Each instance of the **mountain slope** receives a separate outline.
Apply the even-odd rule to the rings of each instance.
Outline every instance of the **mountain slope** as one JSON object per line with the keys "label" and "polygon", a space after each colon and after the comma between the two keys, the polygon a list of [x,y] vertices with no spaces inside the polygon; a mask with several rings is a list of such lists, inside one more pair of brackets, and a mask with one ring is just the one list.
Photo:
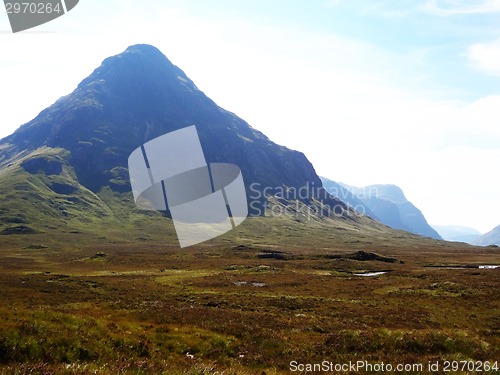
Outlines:
{"label": "mountain slope", "polygon": [[[0,229],[23,232],[31,224],[44,230],[59,229],[61,225],[76,229],[103,227],[126,229],[136,223],[146,224],[163,218],[160,213],[139,211],[133,204],[127,166],[128,157],[133,150],[150,140],[172,131],[192,125],[196,125],[207,162],[232,162],[241,168],[249,198],[249,206],[253,214],[264,215],[268,207],[269,195],[279,197],[277,205],[298,215],[297,209],[292,202],[297,199],[301,202],[300,210],[304,212],[304,207],[317,207],[314,212],[308,208],[307,215],[318,217],[333,214],[332,220],[351,224],[357,230],[364,227],[368,230],[387,231],[385,227],[368,218],[359,215],[338,199],[331,196],[322,188],[307,189],[312,186],[321,187],[321,182],[312,165],[302,153],[277,145],[234,114],[219,107],[194,85],[181,69],[175,66],[156,48],[148,45],[137,45],[128,48],[125,52],[107,59],[69,95],[61,98],[11,135],[0,141],[0,196],[3,202],[0,208]],[[307,194],[298,194],[300,187],[306,187]]]}
{"label": "mountain slope", "polygon": [[321,177],[326,190],[337,197],[340,192],[340,198],[353,207],[358,211],[378,220],[392,228],[406,231],[426,237],[430,237],[436,239],[442,239],[440,235],[429,225],[420,210],[407,200],[402,190],[398,187],[394,185],[373,185],[361,188],[335,182],[331,180]]}
{"label": "mountain slope", "polygon": [[396,229],[400,229],[404,230],[427,237],[438,239],[442,239],[440,235],[429,225],[421,211],[410,202],[406,198],[402,190],[398,187],[394,185],[382,185],[373,185],[362,188],[347,187],[349,190],[363,200],[367,205],[383,222]]}
{"label": "mountain slope", "polygon": [[360,199],[354,194],[342,185],[332,180],[320,176],[320,178],[326,191],[346,203],[360,213],[364,214],[376,220],[383,221],[378,218],[376,214]]}
{"label": "mountain slope", "polygon": [[483,246],[496,245],[500,246],[500,225],[499,225],[489,232],[486,233],[477,239],[474,243],[477,245]]}

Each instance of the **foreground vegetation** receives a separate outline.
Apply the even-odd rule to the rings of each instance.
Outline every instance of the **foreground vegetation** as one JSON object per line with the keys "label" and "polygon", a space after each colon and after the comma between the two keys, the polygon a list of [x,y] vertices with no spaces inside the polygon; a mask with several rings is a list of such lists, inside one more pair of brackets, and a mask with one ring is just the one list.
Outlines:
{"label": "foreground vegetation", "polygon": [[[479,269],[480,264],[500,264],[500,251],[496,248],[480,248],[406,237],[385,239],[375,237],[366,238],[338,228],[336,232],[316,224],[308,238],[300,230],[301,222],[278,223],[266,218],[248,219],[239,229],[216,240],[188,249],[178,249],[170,226],[163,238],[107,233],[101,227],[99,236],[77,231],[70,233],[43,233],[1,236],[0,248],[0,373],[11,374],[162,374],[232,374],[289,373],[291,362],[316,363],[326,360],[336,363],[364,360],[374,363],[424,363],[449,360],[500,361],[500,269]],[[356,275],[375,271],[389,271],[372,277]],[[466,265],[463,269],[443,267]],[[249,233],[261,233],[260,238]]]}

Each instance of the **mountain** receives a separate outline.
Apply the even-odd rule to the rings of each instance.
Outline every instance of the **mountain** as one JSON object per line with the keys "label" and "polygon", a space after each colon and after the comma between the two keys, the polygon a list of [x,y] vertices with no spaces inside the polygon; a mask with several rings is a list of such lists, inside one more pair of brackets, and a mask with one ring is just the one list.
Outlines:
{"label": "mountain", "polygon": [[131,152],[154,138],[191,125],[196,125],[207,163],[219,162],[234,163],[241,168],[249,201],[249,208],[254,215],[265,215],[270,196],[278,197],[274,204],[288,209],[296,199],[308,207],[319,207],[315,212],[316,216],[335,214],[333,219],[352,224],[355,228],[364,227],[385,231],[384,227],[372,220],[359,215],[340,200],[326,193],[312,165],[302,153],[276,144],[234,114],[219,107],[195,86],[183,71],[174,65],[155,47],[148,45],[135,45],[118,55],[108,58],[70,94],[61,98],[11,135],[0,141],[0,232],[4,229],[4,234],[33,232],[39,230],[60,229],[61,225],[75,229],[103,227],[126,229],[137,223],[149,223],[161,214],[137,210],[133,203],[128,172],[128,158]]}
{"label": "mountain", "polygon": [[302,186],[309,182],[321,186],[312,166],[303,154],[277,145],[235,115],[219,107],[194,85],[181,69],[175,66],[156,48],[148,45],[137,45],[129,48],[123,53],[106,59],[98,69],[80,83],[73,93],[60,99],[34,119],[0,142],[13,146],[14,152],[37,149],[41,147],[62,148],[71,151],[71,161],[80,182],[94,193],[110,183],[110,170],[117,167],[126,167],[129,153],[147,141],[169,132],[195,124],[208,162],[225,161],[241,166],[245,179],[268,186]]}
{"label": "mountain", "polygon": [[342,199],[359,212],[367,215],[395,229],[403,230],[426,237],[430,237],[436,239],[442,239],[440,235],[428,224],[422,212],[407,200],[402,190],[398,187],[394,185],[373,185],[361,188],[335,182],[326,178],[321,177],[325,188],[329,193]]}
{"label": "mountain", "polygon": [[495,245],[500,246],[500,225],[499,225],[489,232],[486,233],[478,238],[474,243],[476,245],[484,246]]}
{"label": "mountain", "polygon": [[323,186],[327,192],[343,201],[360,213],[368,216],[376,220],[381,221],[373,211],[366,205],[364,201],[359,198],[353,193],[348,189],[341,184],[329,179],[324,177],[320,177],[321,181],[322,179]]}
{"label": "mountain", "polygon": [[482,235],[477,229],[461,226],[453,226],[433,225],[432,227],[439,233],[442,238],[448,241],[461,242],[469,243],[470,244],[474,244],[477,239]]}

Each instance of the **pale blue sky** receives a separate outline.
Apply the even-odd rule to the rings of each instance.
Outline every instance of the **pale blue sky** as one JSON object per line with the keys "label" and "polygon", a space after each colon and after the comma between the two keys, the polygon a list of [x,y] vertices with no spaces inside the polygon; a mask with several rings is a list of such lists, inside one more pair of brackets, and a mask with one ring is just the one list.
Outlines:
{"label": "pale blue sky", "polygon": [[122,52],[128,45],[147,42],[158,47],[196,83],[198,87],[221,106],[234,112],[276,142],[304,152],[320,175],[357,186],[379,183],[393,183],[402,187],[408,197],[423,211],[430,223],[464,225],[487,231],[500,224],[500,181],[497,170],[500,156],[500,0],[241,0],[181,0],[81,0],[79,5],[65,16],[27,32],[11,34],[6,13],[0,16],[0,137],[6,136],[61,96],[69,93],[108,56]]}

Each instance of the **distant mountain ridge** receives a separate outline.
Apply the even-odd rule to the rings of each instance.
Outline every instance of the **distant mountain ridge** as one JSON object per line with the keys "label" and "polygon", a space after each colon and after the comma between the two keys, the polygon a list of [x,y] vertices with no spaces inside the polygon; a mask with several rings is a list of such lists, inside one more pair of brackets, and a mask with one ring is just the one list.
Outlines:
{"label": "distant mountain ridge", "polygon": [[448,241],[463,242],[471,244],[475,243],[482,234],[476,229],[462,226],[444,225],[433,225],[432,227],[440,234],[442,238]]}
{"label": "distant mountain ridge", "polygon": [[407,200],[402,190],[398,187],[394,185],[373,185],[360,188],[333,181],[324,177],[321,177],[325,188],[327,191],[343,200],[358,211],[378,220],[392,228],[403,230],[426,237],[430,237],[436,239],[443,239],[427,222],[422,212]]}

